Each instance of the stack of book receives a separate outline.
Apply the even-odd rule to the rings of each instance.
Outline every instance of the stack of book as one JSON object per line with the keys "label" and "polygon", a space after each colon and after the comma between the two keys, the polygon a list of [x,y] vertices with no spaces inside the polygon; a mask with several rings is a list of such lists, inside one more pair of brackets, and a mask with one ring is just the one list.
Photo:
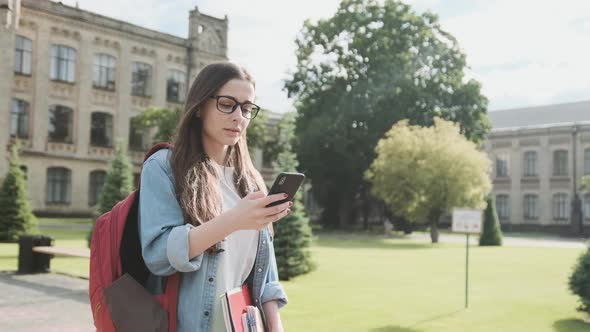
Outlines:
{"label": "stack of book", "polygon": [[257,307],[251,305],[250,297],[247,285],[242,286],[228,291],[222,295],[222,306],[225,323],[227,331],[234,332],[264,332],[264,328],[260,311]]}

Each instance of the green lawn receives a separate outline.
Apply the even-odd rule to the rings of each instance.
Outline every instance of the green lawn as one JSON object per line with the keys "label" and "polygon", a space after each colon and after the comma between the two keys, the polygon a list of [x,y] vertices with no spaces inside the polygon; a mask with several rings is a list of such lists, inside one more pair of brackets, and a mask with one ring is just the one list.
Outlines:
{"label": "green lawn", "polygon": [[[576,298],[567,291],[567,280],[576,259],[582,250],[553,248],[470,247],[470,308],[464,308],[465,247],[460,244],[433,245],[401,239],[386,239],[376,236],[320,233],[313,242],[313,257],[319,267],[313,273],[283,283],[291,303],[282,310],[282,318],[287,331],[446,332],[466,331],[539,332],[573,332],[590,331],[590,325],[582,322],[583,315],[575,311]],[[57,246],[85,247],[86,231],[72,230],[50,230],[42,228],[42,233],[54,236]],[[53,271],[88,277],[88,259],[53,258],[51,265]],[[16,270],[17,244],[0,244],[0,270]]]}
{"label": "green lawn", "polygon": [[576,298],[567,291],[567,279],[573,265],[581,250],[574,249],[501,247],[497,248],[472,247],[470,251],[470,309],[464,309],[465,245],[434,245],[411,242],[403,239],[382,239],[366,236],[321,234],[315,242],[313,253],[319,268],[311,274],[283,283],[289,296],[290,304],[281,312],[287,331],[372,331],[379,332],[510,331],[559,332],[590,331],[590,325],[581,321],[583,316],[575,311]]}
{"label": "green lawn", "polygon": [[[89,219],[68,219],[64,221],[55,219],[40,219],[39,226],[39,233],[50,236],[54,238],[54,246],[78,248],[87,248],[86,237],[88,231],[79,229],[55,228],[44,228],[43,223],[61,223],[66,224],[70,222],[78,224],[85,220],[87,224]],[[81,277],[88,278],[89,262],[88,258],[62,257],[56,257],[51,260],[51,270],[58,273],[62,273]],[[0,271],[12,271],[17,270],[18,266],[17,258],[18,256],[18,244],[4,243],[0,243]]]}

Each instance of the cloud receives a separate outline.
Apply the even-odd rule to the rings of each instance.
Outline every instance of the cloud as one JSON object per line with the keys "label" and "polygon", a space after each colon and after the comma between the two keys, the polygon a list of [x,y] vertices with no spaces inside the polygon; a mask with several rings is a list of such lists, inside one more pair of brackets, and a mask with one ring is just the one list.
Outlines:
{"label": "cloud", "polygon": [[[590,73],[590,45],[587,41],[590,36],[590,1],[576,1],[550,2],[544,1],[502,1],[482,2],[477,10],[458,16],[442,20],[442,26],[455,36],[466,53],[471,67],[470,74],[483,83],[483,91],[491,100],[491,109],[498,107],[511,107],[569,101],[588,98],[586,94],[580,92],[590,87],[587,78],[580,73]],[[511,101],[520,100],[523,104],[515,105]],[[563,100],[570,97],[574,100]]]}

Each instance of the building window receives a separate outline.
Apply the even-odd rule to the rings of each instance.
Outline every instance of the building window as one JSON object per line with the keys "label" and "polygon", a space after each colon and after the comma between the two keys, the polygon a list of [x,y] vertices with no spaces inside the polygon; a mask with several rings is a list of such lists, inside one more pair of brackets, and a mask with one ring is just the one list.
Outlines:
{"label": "building window", "polygon": [[586,193],[584,196],[584,200],[583,213],[584,217],[586,220],[590,220],[590,193]]}
{"label": "building window", "polygon": [[47,203],[69,203],[71,195],[71,172],[69,169],[60,167],[56,167],[52,168],[47,168]]}
{"label": "building window", "polygon": [[10,132],[11,136],[21,138],[28,138],[29,109],[29,103],[25,101],[18,99],[12,99],[11,116],[11,125]]}
{"label": "building window", "polygon": [[505,220],[509,219],[509,196],[507,195],[501,194],[503,195],[497,195],[496,198],[496,208],[498,216],[500,219]]}
{"label": "building window", "polygon": [[106,177],[106,172],[102,170],[95,170],[90,173],[89,180],[89,187],[88,200],[89,206],[95,206],[98,202]]}
{"label": "building window", "polygon": [[537,152],[533,151],[529,151],[524,153],[524,176],[529,176],[529,177],[538,175],[537,170]]}
{"label": "building window", "polygon": [[59,105],[54,105],[50,107],[49,113],[48,134],[48,139],[50,142],[67,143],[73,143],[73,122],[72,120],[73,116],[73,112],[71,108],[65,106]]}
{"label": "building window", "polygon": [[148,132],[140,126],[136,118],[130,118],[129,142],[129,149],[136,151],[143,151],[147,149],[147,138]]}
{"label": "building window", "polygon": [[14,72],[18,74],[31,75],[31,66],[32,42],[30,39],[17,35],[15,41],[16,43],[14,59]]}
{"label": "building window", "polygon": [[95,146],[108,147],[112,147],[112,115],[107,113],[101,112],[94,112],[91,116],[91,145]]}
{"label": "building window", "polygon": [[527,219],[537,219],[538,215],[537,206],[538,199],[537,195],[531,194],[526,194],[528,195],[524,195],[524,217]]}
{"label": "building window", "polygon": [[180,103],[184,102],[185,90],[185,81],[186,81],[184,72],[176,70],[168,70],[167,89],[167,101]]}
{"label": "building window", "polygon": [[152,70],[152,66],[148,64],[139,62],[134,62],[132,65],[132,94],[137,96],[151,97],[151,84]]}
{"label": "building window", "polygon": [[52,45],[51,50],[51,63],[50,78],[53,80],[69,82],[75,82],[75,74],[76,52],[73,48],[61,45]]}
{"label": "building window", "polygon": [[509,162],[508,155],[507,153],[501,153],[503,154],[499,154],[496,158],[496,176],[499,177],[507,177],[508,175],[508,166]]}
{"label": "building window", "polygon": [[584,174],[586,175],[590,175],[590,148],[587,148],[584,152]]}
{"label": "building window", "polygon": [[568,197],[567,194],[563,193],[558,193],[560,194],[554,194],[553,197],[553,218],[556,220],[567,220],[569,217],[568,201]]}
{"label": "building window", "polygon": [[553,153],[553,175],[556,176],[567,176],[568,174],[568,151],[564,150],[558,150]]}
{"label": "building window", "polygon": [[96,54],[94,59],[93,80],[93,87],[110,90],[115,90],[116,62],[115,57],[107,54]]}

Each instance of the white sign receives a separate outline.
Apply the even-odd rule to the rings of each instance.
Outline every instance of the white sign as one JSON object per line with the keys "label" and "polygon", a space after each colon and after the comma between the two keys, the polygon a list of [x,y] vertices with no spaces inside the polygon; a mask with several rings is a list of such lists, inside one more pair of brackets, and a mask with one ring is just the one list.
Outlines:
{"label": "white sign", "polygon": [[452,216],[452,232],[463,233],[468,233],[477,234],[481,233],[482,225],[482,211],[480,210],[459,208],[454,208]]}

